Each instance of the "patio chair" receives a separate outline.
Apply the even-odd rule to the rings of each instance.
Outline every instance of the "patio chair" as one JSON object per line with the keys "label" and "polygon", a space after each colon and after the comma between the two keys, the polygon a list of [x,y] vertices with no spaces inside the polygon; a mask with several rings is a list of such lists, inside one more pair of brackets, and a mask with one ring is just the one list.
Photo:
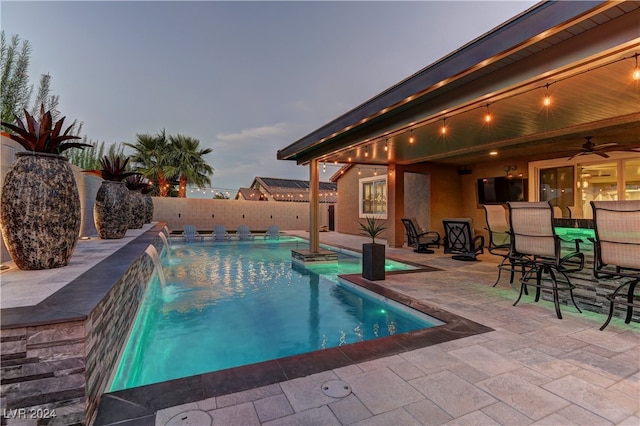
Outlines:
{"label": "patio chair", "polygon": [[203,241],[204,236],[198,233],[196,228],[194,225],[186,224],[188,225],[184,225],[183,230],[182,236],[184,237],[186,243],[187,242],[194,242],[199,239],[201,241]]}
{"label": "patio chair", "polygon": [[484,237],[480,235],[474,237],[473,234],[472,220],[469,218],[443,218],[443,224],[445,232],[444,241],[444,254],[453,254],[452,258],[456,260],[473,261],[477,260],[477,254],[484,253]]}
{"label": "patio chair", "polygon": [[236,235],[240,241],[252,240],[256,237],[251,233],[249,228],[248,225],[243,224],[238,226],[236,233]]}
{"label": "patio chair", "polygon": [[516,266],[521,266],[523,275],[524,275],[524,262],[520,259],[512,255],[510,230],[506,217],[506,211],[503,205],[483,205],[486,219],[489,238],[488,250],[491,254],[503,257],[503,259],[498,266],[498,276],[496,281],[493,285],[494,288],[500,280],[502,269],[510,269],[510,279],[509,283],[513,284],[515,270]]}
{"label": "patio chair", "polygon": [[616,282],[617,286],[613,292],[606,295],[610,303],[607,321],[600,327],[601,331],[608,325],[612,318],[615,305],[622,305],[627,307],[625,323],[630,323],[633,315],[633,308],[640,308],[640,294],[635,294],[635,289],[640,280],[640,201],[591,201],[593,213],[595,232],[593,273],[596,278],[611,279],[622,279],[624,283]]}
{"label": "patio chair", "polygon": [[584,214],[582,208],[578,206],[567,206],[567,209],[569,214],[569,218],[574,218],[572,219],[580,218],[578,219],[584,218]]}
{"label": "patio chair", "polygon": [[215,241],[230,241],[231,238],[229,233],[226,231],[226,227],[223,225],[215,225],[212,234],[212,239]]}
{"label": "patio chair", "polygon": [[269,226],[268,226],[267,230],[264,236],[264,239],[271,239],[271,238],[275,239],[279,239],[280,235],[280,231],[278,226],[276,225],[271,225]]}
{"label": "patio chair", "polygon": [[420,232],[414,223],[415,219],[403,218],[401,220],[405,228],[407,239],[407,243],[409,247],[415,247],[414,252],[423,253],[434,253],[434,251],[429,249],[430,246],[435,246],[439,247],[441,237],[439,233],[434,231]]}
{"label": "patio chair", "polygon": [[[524,293],[528,294],[527,285],[536,286],[535,302],[539,301],[541,289],[551,289],[557,317],[562,318],[559,303],[559,290],[568,290],[571,300],[578,311],[581,312],[574,299],[573,290],[576,286],[571,283],[567,273],[582,271],[584,264],[584,256],[579,247],[580,239],[575,239],[575,250],[563,251],[560,237],[556,235],[553,225],[553,209],[549,202],[508,202],[510,225],[514,255],[527,259],[529,268],[522,277],[520,293],[514,305],[518,303]],[[549,274],[549,279],[543,279],[543,273]],[[564,279],[558,281],[558,275]],[[535,276],[535,283],[530,282]]]}

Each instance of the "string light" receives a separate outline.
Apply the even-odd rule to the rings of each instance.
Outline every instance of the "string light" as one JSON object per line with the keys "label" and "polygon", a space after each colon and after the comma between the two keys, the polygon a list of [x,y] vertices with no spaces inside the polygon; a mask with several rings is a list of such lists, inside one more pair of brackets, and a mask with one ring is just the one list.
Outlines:
{"label": "string light", "polygon": [[358,168],[358,175],[361,175],[361,170],[362,169]]}
{"label": "string light", "polygon": [[639,54],[637,53],[634,55],[635,59],[635,66],[633,74],[633,79],[636,80],[640,80],[640,69],[638,65],[638,58]]}
{"label": "string light", "polygon": [[368,147],[365,147],[365,151],[364,156],[367,157],[368,157]]}
{"label": "string light", "polygon": [[544,106],[547,107],[551,104],[551,101],[549,93],[548,94],[549,83],[547,83],[546,86],[546,91],[543,102]]}
{"label": "string light", "polygon": [[440,132],[443,135],[445,135],[447,131],[446,122],[446,117],[443,118],[443,123]]}
{"label": "string light", "polygon": [[388,139],[385,140],[384,150],[385,152],[388,151]]}
{"label": "string light", "polygon": [[409,143],[412,144],[414,143],[415,139],[413,135],[413,129],[411,129],[410,132]]}
{"label": "string light", "polygon": [[322,171],[324,174],[326,171],[326,162],[323,162]]}
{"label": "string light", "polygon": [[377,174],[377,169],[374,169],[374,176],[377,176],[378,172]]}
{"label": "string light", "polygon": [[484,119],[485,123],[490,123],[492,119],[491,112],[490,114],[489,107],[489,103],[487,103],[486,106],[486,112],[485,117]]}

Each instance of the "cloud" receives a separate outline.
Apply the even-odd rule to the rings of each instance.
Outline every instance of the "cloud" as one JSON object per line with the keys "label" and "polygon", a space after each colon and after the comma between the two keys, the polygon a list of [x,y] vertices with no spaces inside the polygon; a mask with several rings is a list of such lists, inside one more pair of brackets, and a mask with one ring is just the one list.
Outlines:
{"label": "cloud", "polygon": [[273,125],[257,127],[242,130],[236,133],[220,133],[216,135],[216,138],[221,141],[230,142],[245,141],[249,141],[257,139],[270,139],[276,137],[284,137],[290,132],[290,126],[286,123],[277,123]]}

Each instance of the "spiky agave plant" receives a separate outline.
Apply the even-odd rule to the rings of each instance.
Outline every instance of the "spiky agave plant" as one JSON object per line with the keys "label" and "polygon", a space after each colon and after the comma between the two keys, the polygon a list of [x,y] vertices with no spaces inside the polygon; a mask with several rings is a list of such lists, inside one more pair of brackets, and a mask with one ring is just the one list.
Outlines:
{"label": "spiky agave plant", "polygon": [[148,183],[144,177],[139,173],[135,172],[135,173],[128,176],[124,179],[126,185],[129,190],[136,191],[140,190],[142,194],[147,187],[148,187]]}
{"label": "spiky agave plant", "polygon": [[87,170],[85,172],[100,176],[105,180],[108,181],[120,182],[131,176],[140,174],[137,172],[127,171],[127,166],[129,159],[118,155],[114,155],[110,156],[105,156],[99,160],[102,169],[94,170]]}
{"label": "spiky agave plant", "polygon": [[44,110],[44,104],[41,104],[39,121],[37,120],[25,109],[24,111],[26,124],[15,114],[16,124],[9,123],[2,121],[0,124],[16,133],[8,135],[11,139],[21,144],[26,150],[35,152],[53,154],[58,154],[70,148],[79,148],[90,147],[91,145],[82,143],[72,142],[65,142],[65,141],[82,138],[68,133],[73,129],[73,125],[70,126],[61,134],[63,123],[66,117],[61,118],[54,125],[51,112]]}
{"label": "spiky agave plant", "polygon": [[382,223],[378,223],[375,217],[371,216],[366,216],[366,223],[358,222],[360,226],[361,231],[361,235],[369,236],[372,240],[372,243],[375,244],[375,238],[381,234],[386,228]]}

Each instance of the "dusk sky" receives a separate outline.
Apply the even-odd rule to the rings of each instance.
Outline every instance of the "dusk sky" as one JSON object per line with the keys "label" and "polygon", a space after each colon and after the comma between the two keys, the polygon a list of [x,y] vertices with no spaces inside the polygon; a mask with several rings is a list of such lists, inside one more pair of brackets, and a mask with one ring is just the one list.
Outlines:
{"label": "dusk sky", "polygon": [[[199,139],[202,145],[214,149],[206,159],[215,170],[212,180],[213,187],[233,189],[249,186],[255,176],[309,179],[308,167],[276,159],[276,152],[537,3],[532,1],[364,2],[135,2],[13,2],[3,0],[0,4],[0,24],[7,37],[17,34],[32,45],[30,77],[35,86],[43,72],[52,75],[52,93],[60,96],[59,109],[69,122],[75,119],[84,122],[82,134],[97,142],[134,142],[137,133],[157,133],[164,128],[169,135],[179,133]],[[337,170],[333,166],[320,176],[324,182]]]}

